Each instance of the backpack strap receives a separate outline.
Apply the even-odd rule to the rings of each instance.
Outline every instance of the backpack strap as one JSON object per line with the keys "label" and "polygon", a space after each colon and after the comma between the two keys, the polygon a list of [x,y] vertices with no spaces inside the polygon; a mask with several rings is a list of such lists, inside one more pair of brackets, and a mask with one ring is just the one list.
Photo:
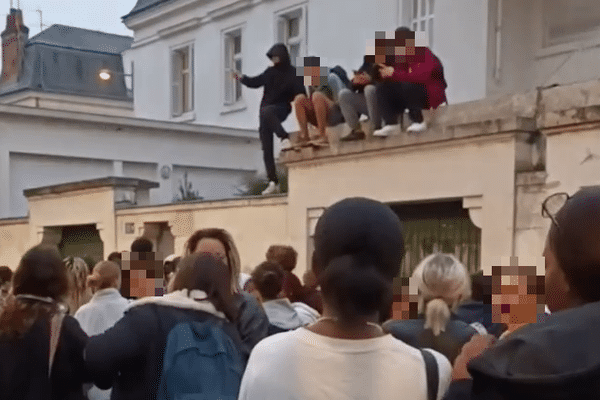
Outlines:
{"label": "backpack strap", "polygon": [[439,374],[437,362],[434,355],[428,351],[420,348],[425,363],[426,373],[427,386],[428,400],[437,400],[439,381]]}

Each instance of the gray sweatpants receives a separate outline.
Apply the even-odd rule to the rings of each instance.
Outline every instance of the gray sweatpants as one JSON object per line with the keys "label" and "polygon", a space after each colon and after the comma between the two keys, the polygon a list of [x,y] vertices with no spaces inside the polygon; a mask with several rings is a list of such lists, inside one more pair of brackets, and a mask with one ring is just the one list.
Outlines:
{"label": "gray sweatpants", "polygon": [[353,129],[359,128],[359,121],[360,115],[367,115],[372,123],[374,124],[374,129],[381,129],[381,117],[377,105],[377,100],[376,89],[374,85],[367,85],[365,88],[363,93],[355,92],[349,89],[342,89],[339,94],[339,104],[346,123]]}

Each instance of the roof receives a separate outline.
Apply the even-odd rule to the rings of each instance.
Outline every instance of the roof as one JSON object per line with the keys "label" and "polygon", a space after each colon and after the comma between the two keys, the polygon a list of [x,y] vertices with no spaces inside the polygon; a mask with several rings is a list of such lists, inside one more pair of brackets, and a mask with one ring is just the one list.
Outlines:
{"label": "roof", "polygon": [[170,1],[176,1],[174,0],[137,0],[137,2],[133,9],[126,15],[121,18],[125,19],[146,10],[162,3],[164,3]]}
{"label": "roof", "polygon": [[43,44],[58,47],[109,54],[120,54],[124,51],[130,48],[133,41],[133,37],[112,34],[80,28],[55,24],[29,39],[27,46],[38,44]]}
{"label": "roof", "polygon": [[[28,40],[24,53],[23,68],[17,82],[0,84],[0,96],[28,90],[42,92],[78,95],[119,100],[131,101],[131,92],[126,88],[122,56],[122,52],[131,46],[134,38],[61,25],[54,25]],[[107,69],[115,72],[115,77],[109,81],[102,81],[97,78],[101,69]]]}

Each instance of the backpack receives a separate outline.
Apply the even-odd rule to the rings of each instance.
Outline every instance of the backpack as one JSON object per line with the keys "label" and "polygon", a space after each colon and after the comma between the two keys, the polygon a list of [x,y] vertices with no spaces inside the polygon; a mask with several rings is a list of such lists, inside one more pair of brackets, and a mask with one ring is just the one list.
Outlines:
{"label": "backpack", "polygon": [[238,346],[231,336],[227,334],[223,321],[211,319],[203,322],[187,322],[181,323],[172,328],[168,335],[164,352],[162,372],[158,388],[157,400],[237,400],[244,368],[243,356]]}

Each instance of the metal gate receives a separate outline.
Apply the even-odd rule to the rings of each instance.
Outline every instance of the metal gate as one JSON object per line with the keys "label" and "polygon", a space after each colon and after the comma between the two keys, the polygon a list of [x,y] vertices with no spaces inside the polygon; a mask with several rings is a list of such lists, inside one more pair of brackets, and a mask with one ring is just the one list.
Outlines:
{"label": "metal gate", "polygon": [[470,272],[474,273],[480,268],[481,230],[472,223],[467,210],[462,208],[462,200],[447,202],[439,202],[423,204],[410,204],[390,205],[402,220],[406,253],[402,263],[401,271],[399,277],[408,277],[421,260],[428,255],[437,252],[451,253],[457,256]]}

